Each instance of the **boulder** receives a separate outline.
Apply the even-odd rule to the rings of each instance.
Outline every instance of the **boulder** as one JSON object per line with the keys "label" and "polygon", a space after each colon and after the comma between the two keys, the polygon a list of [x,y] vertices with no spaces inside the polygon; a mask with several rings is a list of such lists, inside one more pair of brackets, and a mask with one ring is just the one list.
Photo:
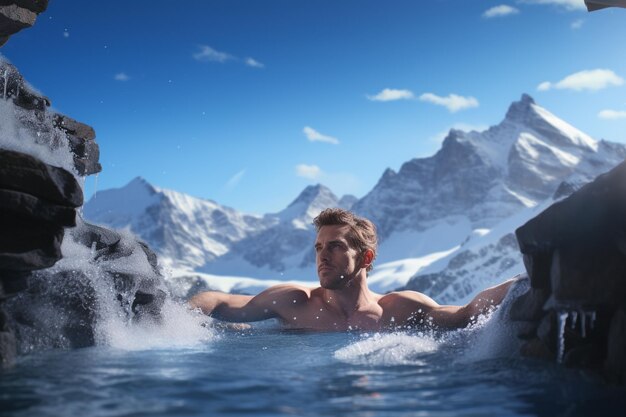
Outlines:
{"label": "boulder", "polygon": [[[607,173],[601,175],[566,198],[554,204],[516,230],[516,234],[532,288],[513,303],[509,316],[511,320],[524,322],[527,329],[520,337],[527,340],[521,351],[527,355],[557,359],[567,366],[594,369],[603,373],[608,379],[622,384],[626,382],[626,275],[626,161]],[[536,329],[536,339],[533,339],[533,322]]]}
{"label": "boulder", "polygon": [[31,27],[35,22],[37,15],[46,10],[48,4],[48,0],[0,0],[0,46],[2,46],[9,38],[13,34],[25,28]]}

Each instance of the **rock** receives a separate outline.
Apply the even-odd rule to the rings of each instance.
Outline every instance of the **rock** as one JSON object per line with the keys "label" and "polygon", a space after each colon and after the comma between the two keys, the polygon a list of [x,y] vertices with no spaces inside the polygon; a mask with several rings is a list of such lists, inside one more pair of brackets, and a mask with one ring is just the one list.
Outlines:
{"label": "rock", "polygon": [[604,370],[607,376],[611,381],[622,384],[626,384],[626,304],[623,304],[615,313],[610,323],[610,327],[608,335],[608,344],[605,364],[604,365]]}
{"label": "rock", "polygon": [[15,217],[25,218],[50,223],[64,227],[75,226],[76,209],[72,207],[62,206],[47,202],[43,200],[22,192],[0,189],[0,212],[4,215],[11,214]]}
{"label": "rock", "polygon": [[64,206],[76,208],[83,205],[83,198],[82,189],[72,174],[65,170],[45,163],[27,154],[4,149],[0,149],[0,189],[5,189],[23,192],[44,200]]}
{"label": "rock", "polygon": [[43,12],[47,8],[48,0],[0,0],[0,45],[1,47],[9,38],[13,34],[25,28],[31,27],[34,23],[38,14]]}
{"label": "rock", "polygon": [[30,271],[50,267],[61,258],[61,246],[65,228],[36,220],[11,217],[0,210],[0,227],[3,231],[0,235],[0,274],[3,280],[9,280],[14,275],[6,270],[17,271]]}
{"label": "rock", "polygon": [[545,343],[538,338],[534,338],[522,344],[520,351],[521,355],[534,358],[548,360],[554,360],[554,355],[546,345]]}
{"label": "rock", "polygon": [[512,304],[510,312],[510,319],[514,321],[537,321],[542,318],[545,313],[543,307],[548,298],[549,294],[547,291],[540,289],[530,288],[528,292],[517,298]]}
{"label": "rock", "polygon": [[[610,380],[622,384],[626,383],[626,215],[626,161],[574,192],[568,197],[556,203],[515,231],[533,289],[516,300],[511,310],[511,319],[530,320],[537,323],[537,337],[554,358],[560,357],[566,366],[593,369],[603,373]],[[532,351],[536,343],[526,348]],[[530,333],[519,336],[529,337]]]}

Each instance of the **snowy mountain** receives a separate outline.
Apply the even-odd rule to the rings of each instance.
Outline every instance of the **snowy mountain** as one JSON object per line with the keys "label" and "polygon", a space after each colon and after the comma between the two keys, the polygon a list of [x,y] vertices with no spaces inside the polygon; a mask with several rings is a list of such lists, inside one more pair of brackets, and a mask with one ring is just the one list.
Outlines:
{"label": "snowy mountain", "polygon": [[261,231],[275,223],[275,219],[243,214],[231,208],[223,206],[211,201],[195,198],[185,194],[157,188],[138,176],[123,188],[100,191],[83,207],[83,215],[88,221],[118,229],[128,229],[145,241],[159,254],[159,259],[162,264],[169,267],[198,268],[228,252],[234,243]]}
{"label": "snowy mountain", "polygon": [[[524,270],[514,234],[515,229],[550,205],[557,198],[563,197],[619,163],[626,157],[626,146],[593,139],[536,104],[530,96],[524,95],[521,100],[511,105],[503,122],[483,132],[469,132],[451,131],[439,152],[431,158],[417,159],[407,162],[398,173],[388,172],[371,192],[356,204],[354,209],[383,223],[384,233],[393,235],[398,228],[412,228],[427,236],[433,227],[440,227],[442,222],[453,226],[457,231],[469,227],[467,235],[443,257],[419,270],[406,287],[426,293],[443,303],[466,301],[480,288],[493,284]],[[402,196],[402,200],[392,207],[385,203],[385,198],[390,194]],[[406,213],[399,221],[393,222],[398,211]]]}
{"label": "snowy mountain", "polygon": [[389,291],[403,286],[424,292],[441,302],[457,302],[468,299],[479,289],[522,271],[521,259],[513,231],[552,203],[621,162],[626,156],[626,145],[595,140],[536,104],[530,96],[524,95],[510,106],[503,121],[483,132],[451,130],[437,153],[431,157],[413,159],[403,164],[399,171],[386,170],[374,188],[360,200],[352,196],[337,197],[323,185],[309,186],[283,211],[263,216],[249,216],[212,202],[157,188],[138,178],[122,189],[102,191],[85,206],[85,217],[91,221],[119,228],[129,228],[156,249],[164,264],[173,268],[177,277],[200,277],[211,284],[218,276],[231,277],[216,287],[246,291],[236,284],[238,277],[254,278],[254,289],[278,280],[316,281],[312,246],[315,235],[312,220],[324,207],[341,206],[373,219],[380,233],[379,254],[368,282],[375,291]]}

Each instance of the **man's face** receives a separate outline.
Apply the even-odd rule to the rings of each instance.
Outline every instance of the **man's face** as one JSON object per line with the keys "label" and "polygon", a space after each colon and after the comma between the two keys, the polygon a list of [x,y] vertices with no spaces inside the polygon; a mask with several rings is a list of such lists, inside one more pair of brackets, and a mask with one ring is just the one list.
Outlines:
{"label": "man's face", "polygon": [[350,231],[349,226],[333,225],[322,226],[318,232],[315,244],[316,256],[316,263],[320,284],[323,288],[332,289],[338,289],[344,287],[356,276],[357,272],[361,269],[358,264],[358,252],[348,244],[347,236]]}

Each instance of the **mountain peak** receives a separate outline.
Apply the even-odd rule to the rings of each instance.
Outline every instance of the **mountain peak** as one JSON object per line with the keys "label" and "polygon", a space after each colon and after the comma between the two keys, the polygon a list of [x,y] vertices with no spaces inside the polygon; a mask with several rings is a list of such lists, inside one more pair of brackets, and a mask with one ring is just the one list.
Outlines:
{"label": "mountain peak", "polygon": [[329,197],[333,200],[337,201],[337,197],[332,192],[329,188],[321,184],[314,185],[310,185],[305,188],[291,204],[289,204],[288,208],[297,205],[303,205],[308,206],[310,205],[320,198],[324,199],[328,199]]}
{"label": "mountain peak", "polygon": [[279,213],[279,217],[283,220],[295,219],[304,216],[313,218],[322,210],[329,207],[336,207],[338,204],[338,198],[329,188],[321,184],[307,186],[289,206]]}
{"label": "mountain peak", "polygon": [[534,112],[533,108],[536,104],[534,99],[528,94],[524,93],[519,101],[513,102],[510,106],[507,112],[506,117],[507,120],[516,121],[521,121],[523,122],[528,120],[528,115],[533,112]]}
{"label": "mountain peak", "polygon": [[121,189],[130,190],[136,190],[147,191],[149,195],[153,195],[157,192],[156,188],[141,176],[137,176],[128,183]]}

